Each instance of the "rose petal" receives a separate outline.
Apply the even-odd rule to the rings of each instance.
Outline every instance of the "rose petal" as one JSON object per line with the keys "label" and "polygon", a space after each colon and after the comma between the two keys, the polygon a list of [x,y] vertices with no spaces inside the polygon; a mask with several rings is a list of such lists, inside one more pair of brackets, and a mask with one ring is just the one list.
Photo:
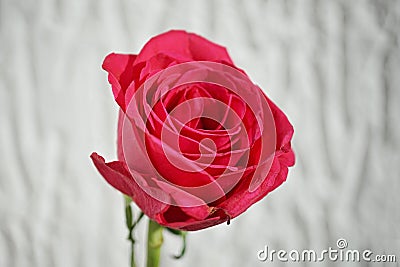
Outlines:
{"label": "rose petal", "polygon": [[[249,192],[250,183],[252,179],[246,179],[240,182],[236,188],[230,192],[226,200],[217,206],[220,207],[231,212],[232,217],[235,217],[242,213],[253,204],[263,198],[286,180],[288,172],[288,167],[293,165],[295,160],[293,152],[291,148],[290,143],[293,133],[293,128],[286,116],[274,103],[265,96],[273,114],[276,127],[277,139],[275,156],[268,174],[266,178],[262,182],[254,191]],[[251,154],[258,154],[260,153],[253,152]]]}
{"label": "rose petal", "polygon": [[171,31],[161,34],[150,39],[143,48],[138,55],[137,62],[144,62],[156,54],[163,53],[174,58],[186,58],[191,61],[193,60],[198,61],[215,61],[219,62],[222,61],[232,64],[233,63],[225,48],[193,33],[188,33],[181,30],[171,30]]}
{"label": "rose petal", "polygon": [[111,53],[103,60],[102,68],[109,73],[108,78],[109,83],[112,85],[112,90],[116,101],[121,107],[121,108],[125,109],[125,93],[134,78],[133,66],[136,59],[137,55],[129,54],[121,54]]}
{"label": "rose petal", "polygon": [[[274,102],[264,95],[267,100],[273,114],[274,119],[276,127],[276,148],[278,151],[282,149],[285,150],[289,151],[290,149],[290,142],[292,138],[294,131],[293,127],[290,123],[287,117],[278,107]],[[288,166],[291,166],[295,163],[293,161],[293,164]]]}
{"label": "rose petal", "polygon": [[189,216],[197,220],[203,220],[209,216],[212,209],[201,199],[177,187],[165,182],[161,181],[155,178],[154,181],[163,191],[168,193],[174,201],[177,206],[181,209]]}
{"label": "rose petal", "polygon": [[224,222],[229,221],[231,217],[224,210],[220,209],[214,209],[212,213],[209,217],[202,220],[196,220],[187,216],[179,207],[174,206],[170,206],[170,207],[163,215],[160,219],[159,223],[166,226],[187,231],[195,231],[220,224]]}
{"label": "rose petal", "polygon": [[[249,208],[252,205],[258,201],[263,198],[270,192],[277,187],[275,184],[276,177],[280,175],[280,165],[278,159],[275,159],[267,176],[261,184],[253,192],[249,192],[249,185],[251,180],[247,179],[241,182],[230,192],[225,201],[220,203],[218,207],[228,210],[233,218],[239,215]],[[284,181],[281,176],[280,180],[280,184]]]}
{"label": "rose petal", "polygon": [[131,176],[124,163],[119,161],[109,162],[111,163],[105,163],[105,159],[96,153],[92,153],[91,158],[94,164],[100,173],[106,180],[106,181],[116,189],[127,195],[131,197],[141,210],[148,216],[153,219],[155,219],[157,215],[163,212],[168,209],[169,205],[156,199],[144,192],[136,182]]}

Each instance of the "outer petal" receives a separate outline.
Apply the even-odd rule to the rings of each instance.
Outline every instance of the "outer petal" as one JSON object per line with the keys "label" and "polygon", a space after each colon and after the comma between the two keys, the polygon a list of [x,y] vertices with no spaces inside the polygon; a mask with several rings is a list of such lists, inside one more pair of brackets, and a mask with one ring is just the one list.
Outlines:
{"label": "outer petal", "polygon": [[275,122],[277,134],[277,140],[276,144],[277,150],[274,158],[273,163],[267,176],[258,188],[254,192],[249,192],[249,180],[243,183],[239,183],[229,194],[228,199],[218,205],[218,206],[226,210],[232,218],[236,217],[242,213],[255,203],[265,197],[268,193],[272,191],[280,185],[286,180],[288,172],[288,167],[293,166],[295,161],[294,154],[291,148],[291,139],[293,135],[293,128],[286,116],[273,102],[266,97],[267,100],[273,114]]}
{"label": "outer petal", "polygon": [[104,60],[102,67],[105,70],[109,73],[108,80],[111,85],[115,100],[119,104],[122,109],[125,109],[125,93],[127,89],[133,80],[134,76],[133,66],[137,56],[135,55],[110,53]]}
{"label": "outer petal", "polygon": [[162,217],[160,217],[159,223],[166,226],[183,230],[190,231],[194,231],[199,230],[219,224],[230,220],[230,216],[222,209],[214,208],[211,215],[206,218],[202,220],[197,220],[189,217],[179,208],[175,206],[170,206],[170,208],[164,213]]}
{"label": "outer petal", "polygon": [[188,33],[184,31],[173,30],[159,35],[150,39],[143,48],[138,55],[110,53],[105,59],[102,66],[109,74],[108,80],[112,87],[114,97],[119,106],[124,110],[132,93],[126,94],[128,89],[133,82],[138,84],[132,89],[135,91],[141,80],[149,74],[153,74],[161,69],[168,67],[173,62],[202,61],[209,61],[220,62],[228,65],[235,66],[234,65],[225,48],[193,33]]}
{"label": "outer petal", "polygon": [[187,231],[195,231],[200,230],[217,225],[225,222],[229,220],[229,219],[226,215],[222,215],[224,216],[212,217],[201,221],[189,222],[178,222],[169,224],[169,227],[175,228]]}
{"label": "outer petal", "polygon": [[153,198],[143,191],[131,176],[126,168],[124,163],[119,161],[110,162],[106,164],[104,158],[100,156],[96,153],[92,153],[91,158],[94,164],[100,173],[106,180],[112,186],[124,194],[130,196],[143,212],[152,219],[156,219],[162,213],[170,206]]}
{"label": "outer petal", "polygon": [[209,61],[233,63],[225,48],[193,33],[188,33],[181,30],[172,30],[154,37],[150,39],[140,52],[137,59],[137,62],[144,62],[156,54],[163,53],[171,57],[180,58],[184,57],[191,61]]}
{"label": "outer petal", "polygon": [[279,161],[274,160],[270,170],[267,177],[257,189],[253,192],[249,192],[249,183],[241,183],[229,193],[229,196],[226,201],[222,202],[217,206],[219,207],[227,211],[227,212],[232,218],[236,217],[242,213],[246,210],[252,205],[267,195],[272,189],[276,177],[280,170]]}
{"label": "outer petal", "polygon": [[[287,117],[270,99],[265,96],[267,100],[273,115],[276,127],[276,149],[277,151],[281,150],[286,153],[290,151],[291,150],[291,146],[290,144],[294,131],[293,127],[290,123]],[[292,164],[287,165],[290,166],[294,165],[294,158]]]}
{"label": "outer petal", "polygon": [[[91,157],[96,167],[109,184],[126,195],[131,196],[134,201],[144,213],[152,219],[163,225],[168,227],[192,231],[202,229],[208,227],[227,221],[230,218],[224,213],[209,207],[204,203],[200,206],[183,208],[175,206],[171,206],[163,203],[149,196],[138,186],[130,175],[123,162],[117,161],[105,163],[104,159],[96,153],[92,153]],[[179,195],[178,200],[181,201],[183,192],[175,191]],[[200,204],[201,204],[201,200],[197,200]]]}
{"label": "outer petal", "polygon": [[154,180],[160,188],[164,191],[169,193],[176,203],[184,213],[193,218],[197,220],[203,220],[209,216],[212,210],[202,199],[198,198],[193,195],[167,183],[160,181]]}

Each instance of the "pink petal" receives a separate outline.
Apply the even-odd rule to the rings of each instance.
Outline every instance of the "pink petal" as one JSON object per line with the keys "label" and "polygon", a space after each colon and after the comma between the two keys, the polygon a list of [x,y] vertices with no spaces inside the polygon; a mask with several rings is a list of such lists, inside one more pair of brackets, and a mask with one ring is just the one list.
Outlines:
{"label": "pink petal", "polygon": [[130,54],[121,54],[111,53],[103,60],[102,68],[109,73],[108,78],[109,83],[112,85],[112,90],[116,101],[124,110],[125,106],[125,93],[134,78],[133,66],[137,56]]}
{"label": "pink petal", "polygon": [[198,35],[180,30],[172,30],[154,37],[149,40],[140,52],[137,59],[137,62],[142,62],[147,60],[156,54],[163,53],[169,56],[177,58],[186,58],[191,61],[193,60],[200,61],[224,61],[228,63],[233,64],[225,48],[206,39]]}
{"label": "pink petal", "polygon": [[163,212],[170,206],[152,197],[145,192],[140,187],[132,177],[123,162],[117,161],[106,163],[103,157],[102,157],[96,153],[92,153],[91,158],[94,164],[100,173],[106,180],[112,186],[124,194],[130,196],[142,211],[148,216],[153,219],[157,218],[157,216]]}

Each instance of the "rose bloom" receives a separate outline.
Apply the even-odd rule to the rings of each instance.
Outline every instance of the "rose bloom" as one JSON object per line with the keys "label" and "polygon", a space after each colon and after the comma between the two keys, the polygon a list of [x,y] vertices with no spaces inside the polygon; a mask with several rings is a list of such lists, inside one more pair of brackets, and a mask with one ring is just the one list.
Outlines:
{"label": "rose bloom", "polygon": [[95,152],[90,156],[97,169],[110,185],[131,198],[148,217],[163,226],[185,230],[199,230],[232,220],[284,182],[288,174],[288,167],[294,166],[295,158],[291,146],[293,128],[284,113],[255,85],[251,82],[245,72],[234,65],[225,48],[194,34],[183,31],[170,31],[152,38],[137,55],[111,53],[104,59],[103,67],[107,72],[115,99],[120,108],[117,145],[118,161],[107,162]]}

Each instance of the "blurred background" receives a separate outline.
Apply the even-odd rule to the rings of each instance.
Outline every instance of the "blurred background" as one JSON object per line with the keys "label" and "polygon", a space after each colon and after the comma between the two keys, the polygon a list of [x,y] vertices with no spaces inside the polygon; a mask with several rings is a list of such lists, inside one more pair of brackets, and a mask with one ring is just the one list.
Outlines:
{"label": "blurred background", "polygon": [[[329,1],[325,0],[270,0],[216,0],[199,1],[181,0],[158,1],[108,0],[0,0],[0,267],[128,266],[129,254],[122,195],[108,185],[95,169],[89,158],[90,152],[97,151],[109,161],[116,159],[116,123],[118,109],[101,66],[103,58],[112,51],[136,54],[150,37],[170,29],[185,29],[199,34],[227,47],[232,58],[287,114],[295,129],[293,145],[298,160],[284,184],[231,223],[188,234],[187,253],[182,260],[173,260],[171,255],[179,253],[181,245],[179,238],[166,234],[161,266],[286,266],[279,262],[259,262],[256,253],[267,245],[272,249],[320,249],[335,248],[337,238],[345,238],[350,249],[370,249],[376,254],[397,254],[397,263],[369,265],[374,266],[399,266],[400,256],[400,81],[400,1],[382,0]],[[143,266],[146,223],[142,222],[136,232],[139,267]],[[320,266],[368,266],[364,263],[346,264],[325,262]],[[297,266],[310,266],[308,262]]]}

